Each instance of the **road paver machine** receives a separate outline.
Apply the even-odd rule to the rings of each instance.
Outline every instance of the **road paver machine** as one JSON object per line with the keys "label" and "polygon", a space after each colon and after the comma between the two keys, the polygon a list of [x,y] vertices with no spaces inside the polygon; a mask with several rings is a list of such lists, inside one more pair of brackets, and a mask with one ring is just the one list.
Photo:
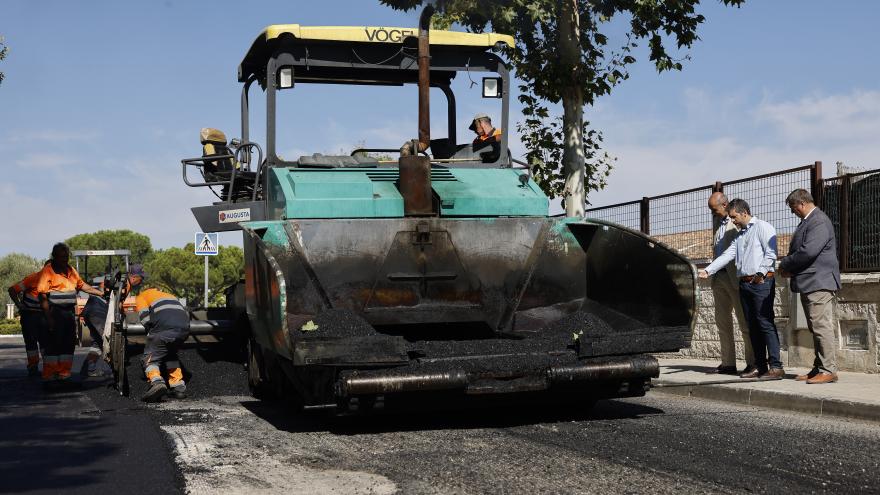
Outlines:
{"label": "road paver machine", "polygon": [[[304,409],[329,409],[339,413],[370,410],[409,400],[447,404],[454,399],[479,401],[500,398],[582,400],[643,395],[659,372],[653,353],[677,351],[690,345],[697,295],[695,268],[684,256],[636,231],[604,221],[549,215],[549,199],[508,150],[511,74],[500,53],[514,42],[509,35],[429,30],[430,10],[424,11],[417,28],[269,26],[256,38],[238,68],[241,96],[241,138],[227,142],[224,133],[209,128],[202,131],[203,157],[182,160],[184,181],[192,187],[211,187],[220,201],[192,209],[203,231],[242,230],[246,272],[243,298],[249,326],[248,375],[255,397],[292,396]],[[367,86],[418,87],[417,128],[407,143],[387,143],[341,156],[309,155],[292,160],[278,156],[277,124],[285,119],[302,120],[327,110],[319,101],[301,102],[294,116],[279,113],[278,95],[308,84]],[[456,134],[457,112],[452,80],[464,73],[483,75],[483,98],[500,98],[502,134],[496,145],[483,148]],[[258,86],[265,100],[266,134],[263,147],[250,137],[251,95]],[[443,107],[448,121],[444,137],[432,135],[429,112]],[[446,104],[429,104],[430,88],[439,88]],[[392,110],[399,115],[410,107],[402,105]]]}

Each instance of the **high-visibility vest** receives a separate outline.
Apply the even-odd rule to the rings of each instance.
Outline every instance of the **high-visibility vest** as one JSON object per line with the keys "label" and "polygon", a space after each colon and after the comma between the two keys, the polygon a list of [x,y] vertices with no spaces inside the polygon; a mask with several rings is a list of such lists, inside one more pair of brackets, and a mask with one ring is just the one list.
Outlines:
{"label": "high-visibility vest", "polygon": [[474,143],[482,142],[490,139],[494,139],[496,140],[500,139],[502,132],[500,129],[495,128],[491,134],[487,135],[479,135],[474,139]]}
{"label": "high-visibility vest", "polygon": [[189,313],[174,295],[151,288],[143,291],[136,297],[136,309],[140,320],[148,331],[177,330],[189,330]]}
{"label": "high-visibility vest", "polygon": [[10,288],[16,296],[19,294],[24,293],[22,300],[22,309],[28,311],[37,311],[41,310],[38,294],[36,288],[40,278],[41,272],[40,271],[30,274],[20,281],[12,286]]}
{"label": "high-visibility vest", "polygon": [[41,294],[46,294],[49,304],[64,309],[71,309],[75,308],[77,291],[81,289],[84,284],[77,271],[72,267],[68,266],[66,273],[55,273],[50,262],[40,271],[40,278],[37,284],[36,291]]}

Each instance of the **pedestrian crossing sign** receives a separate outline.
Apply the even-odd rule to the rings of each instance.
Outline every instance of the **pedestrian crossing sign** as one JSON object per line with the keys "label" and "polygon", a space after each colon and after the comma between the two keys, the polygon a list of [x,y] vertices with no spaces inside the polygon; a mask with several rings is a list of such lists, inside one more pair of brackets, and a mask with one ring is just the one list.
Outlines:
{"label": "pedestrian crossing sign", "polygon": [[212,256],[218,254],[218,233],[211,233],[197,232],[195,235],[195,240],[194,251],[195,255]]}

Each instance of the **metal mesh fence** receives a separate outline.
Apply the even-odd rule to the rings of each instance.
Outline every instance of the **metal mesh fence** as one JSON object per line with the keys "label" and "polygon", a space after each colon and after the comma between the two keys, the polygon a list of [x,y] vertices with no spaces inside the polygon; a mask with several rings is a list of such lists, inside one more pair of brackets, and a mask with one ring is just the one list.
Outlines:
{"label": "metal mesh fence", "polygon": [[640,230],[641,215],[640,214],[640,201],[634,201],[597,208],[587,209],[585,214],[589,218],[593,218],[613,222],[634,230]]}
{"label": "metal mesh fence", "polygon": [[840,216],[841,186],[843,179],[839,177],[838,177],[823,180],[822,194],[819,206],[826,214],[832,222],[837,243],[837,248],[838,256],[841,256],[841,246],[840,242],[841,228]]}
{"label": "metal mesh fence", "polygon": [[834,224],[842,270],[850,272],[871,271],[880,271],[880,170],[873,170],[825,180],[822,197],[822,208]]}
{"label": "metal mesh fence", "polygon": [[712,192],[712,186],[698,188],[649,198],[649,234],[661,242],[677,250],[693,260],[711,260],[713,253],[713,231],[712,216],[707,207],[707,201]]}
{"label": "metal mesh fence", "polygon": [[646,198],[642,200],[589,209],[586,216],[617,223],[634,230],[640,230],[687,256],[696,263],[708,261],[713,257],[713,218],[707,207],[707,201],[715,187],[721,187],[728,199],[740,198],[749,203],[752,214],[774,226],[777,232],[778,257],[787,255],[791,237],[801,220],[792,213],[785,200],[789,193],[796,189],[805,189],[818,196],[818,204],[833,222],[837,239],[841,270],[849,272],[880,271],[880,169],[850,174],[825,180],[815,186],[821,190],[814,190],[814,182],[820,174],[820,163],[757,176]]}
{"label": "metal mesh fence", "polygon": [[851,185],[849,201],[850,205],[849,218],[850,250],[846,268],[860,271],[880,269],[880,170],[867,173],[852,174],[850,180]]}
{"label": "metal mesh fence", "polygon": [[[587,216],[614,222],[635,230],[641,230],[667,245],[677,250],[697,263],[707,262],[713,258],[713,217],[707,205],[708,198],[716,187],[720,187],[729,199],[740,198],[748,202],[753,215],[772,224],[777,231],[778,256],[783,256],[787,254],[790,239],[800,220],[790,210],[785,202],[787,195],[792,191],[799,188],[810,190],[816,165],[809,165],[768,174],[646,198],[642,200],[586,210]],[[642,208],[642,202],[647,202],[647,209]]]}
{"label": "metal mesh fence", "polygon": [[724,183],[724,191],[729,199],[740,198],[749,203],[752,215],[769,223],[774,226],[777,232],[778,258],[787,255],[790,238],[801,220],[792,213],[785,200],[789,193],[796,189],[802,189],[811,190],[811,166],[805,166],[779,172]]}

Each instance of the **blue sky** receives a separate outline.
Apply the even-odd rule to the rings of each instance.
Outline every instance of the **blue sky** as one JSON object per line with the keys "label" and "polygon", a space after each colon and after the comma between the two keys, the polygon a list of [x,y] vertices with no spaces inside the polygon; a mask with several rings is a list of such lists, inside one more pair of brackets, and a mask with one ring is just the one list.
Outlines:
{"label": "blue sky", "polygon": [[[15,251],[44,257],[53,243],[74,234],[109,228],[131,228],[149,235],[158,248],[190,243],[197,226],[188,209],[212,200],[208,192],[188,188],[181,183],[179,159],[199,155],[198,130],[206,126],[222,128],[231,136],[239,135],[237,64],[256,35],[268,24],[414,26],[417,14],[397,13],[369,0],[232,2],[228,1],[3,1],[0,31],[11,51],[0,67],[7,77],[0,87],[0,154],[3,158],[0,205],[5,213],[0,228],[0,256]],[[880,17],[880,1],[753,1],[736,10],[710,1],[699,7],[707,18],[683,72],[657,75],[641,51],[631,78],[585,113],[604,134],[606,149],[618,159],[607,188],[589,198],[598,206],[823,160],[830,175],[836,162],[877,169],[880,122],[880,67],[875,30]],[[301,84],[283,104],[300,117],[282,125],[281,154],[291,155],[348,150],[357,144],[396,147],[413,133],[416,117],[388,110],[415,103],[415,90],[372,89],[368,94],[345,88],[307,88]],[[469,94],[466,80],[461,82],[459,135],[466,135],[466,119],[484,104]],[[222,242],[238,243],[238,234],[223,234]],[[259,130],[251,138],[262,141]]]}

